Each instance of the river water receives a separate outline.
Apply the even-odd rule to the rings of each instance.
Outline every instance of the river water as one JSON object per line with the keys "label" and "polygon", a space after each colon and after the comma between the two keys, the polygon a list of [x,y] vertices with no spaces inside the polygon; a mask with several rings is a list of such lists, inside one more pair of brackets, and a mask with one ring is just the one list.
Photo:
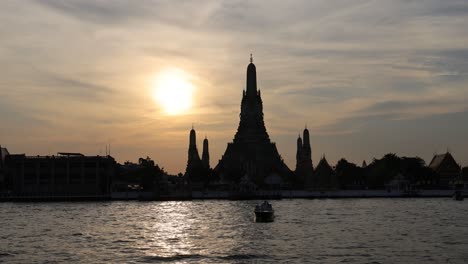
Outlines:
{"label": "river water", "polygon": [[468,263],[468,201],[457,202],[450,199],[439,198],[435,199],[334,199],[312,200],[280,200],[271,202],[277,216],[274,223],[253,223],[253,208],[258,201],[227,201],[131,202],[0,203],[0,262],[17,263],[150,263],[165,261],[176,263],[281,263],[285,262],[298,263]]}

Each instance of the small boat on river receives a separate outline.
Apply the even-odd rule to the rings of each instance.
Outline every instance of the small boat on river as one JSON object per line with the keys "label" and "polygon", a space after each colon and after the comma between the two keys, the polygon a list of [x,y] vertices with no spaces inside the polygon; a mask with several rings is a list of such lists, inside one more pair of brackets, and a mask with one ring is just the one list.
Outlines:
{"label": "small boat on river", "polygon": [[274,213],[274,209],[273,209],[271,204],[266,201],[265,201],[261,204],[256,205],[255,210],[255,221],[258,222],[273,222],[275,217]]}

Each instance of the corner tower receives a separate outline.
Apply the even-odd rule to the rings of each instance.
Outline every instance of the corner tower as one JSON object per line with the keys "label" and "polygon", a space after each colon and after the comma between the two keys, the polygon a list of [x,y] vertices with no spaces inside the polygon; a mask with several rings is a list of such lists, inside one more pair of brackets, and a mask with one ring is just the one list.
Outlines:
{"label": "corner tower", "polygon": [[198,162],[200,159],[196,143],[196,133],[193,126],[192,125],[192,129],[190,131],[189,141],[188,158],[188,163],[194,162]]}
{"label": "corner tower", "polygon": [[303,150],[304,160],[311,163],[312,165],[312,155],[310,143],[310,138],[309,131],[306,126],[303,132]]}
{"label": "corner tower", "polygon": [[298,135],[297,144],[296,162],[296,172],[298,168],[299,167],[303,160],[303,145],[302,140],[300,134]]}
{"label": "corner tower", "polygon": [[299,181],[303,186],[308,188],[313,185],[313,175],[314,171],[313,167],[311,151],[309,130],[305,127],[303,134],[303,141],[300,140],[300,134],[297,143],[297,145],[296,168],[295,172],[298,183]]}
{"label": "corner tower", "polygon": [[205,136],[205,138],[203,142],[202,162],[205,168],[210,168],[209,157],[209,151],[208,140]]}
{"label": "corner tower", "polygon": [[189,182],[204,181],[208,175],[207,169],[203,165],[202,161],[200,158],[196,143],[196,134],[195,130],[192,125],[192,129],[190,131],[189,142],[188,157],[185,175],[186,178]]}

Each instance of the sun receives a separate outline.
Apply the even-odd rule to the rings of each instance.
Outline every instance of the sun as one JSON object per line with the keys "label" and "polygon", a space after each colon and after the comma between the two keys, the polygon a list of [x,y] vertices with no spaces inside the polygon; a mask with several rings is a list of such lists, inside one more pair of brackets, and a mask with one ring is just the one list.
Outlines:
{"label": "sun", "polygon": [[157,76],[153,89],[153,96],[154,98],[168,115],[179,115],[184,113],[192,107],[192,98],[194,87],[191,81],[190,75],[179,69],[167,69],[160,72]]}

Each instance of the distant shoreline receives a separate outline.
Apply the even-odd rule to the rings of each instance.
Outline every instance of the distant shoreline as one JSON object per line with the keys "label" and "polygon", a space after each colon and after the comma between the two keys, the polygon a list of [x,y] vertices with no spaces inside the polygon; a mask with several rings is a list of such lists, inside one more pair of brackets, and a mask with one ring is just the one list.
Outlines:
{"label": "distant shoreline", "polygon": [[[115,192],[110,196],[12,196],[6,196],[0,197],[0,202],[71,202],[75,201],[79,202],[86,201],[174,201],[197,200],[248,200],[271,199],[275,200],[286,199],[348,199],[352,198],[356,199],[371,198],[451,198],[454,192],[453,190],[421,190],[416,192],[412,192],[379,190],[348,190],[326,191],[298,191],[287,191],[275,192],[261,191],[249,194],[236,194],[226,191],[193,191],[191,195],[181,196],[166,196],[162,195],[158,196],[151,193],[125,192]],[[468,195],[468,189],[463,194]]]}

